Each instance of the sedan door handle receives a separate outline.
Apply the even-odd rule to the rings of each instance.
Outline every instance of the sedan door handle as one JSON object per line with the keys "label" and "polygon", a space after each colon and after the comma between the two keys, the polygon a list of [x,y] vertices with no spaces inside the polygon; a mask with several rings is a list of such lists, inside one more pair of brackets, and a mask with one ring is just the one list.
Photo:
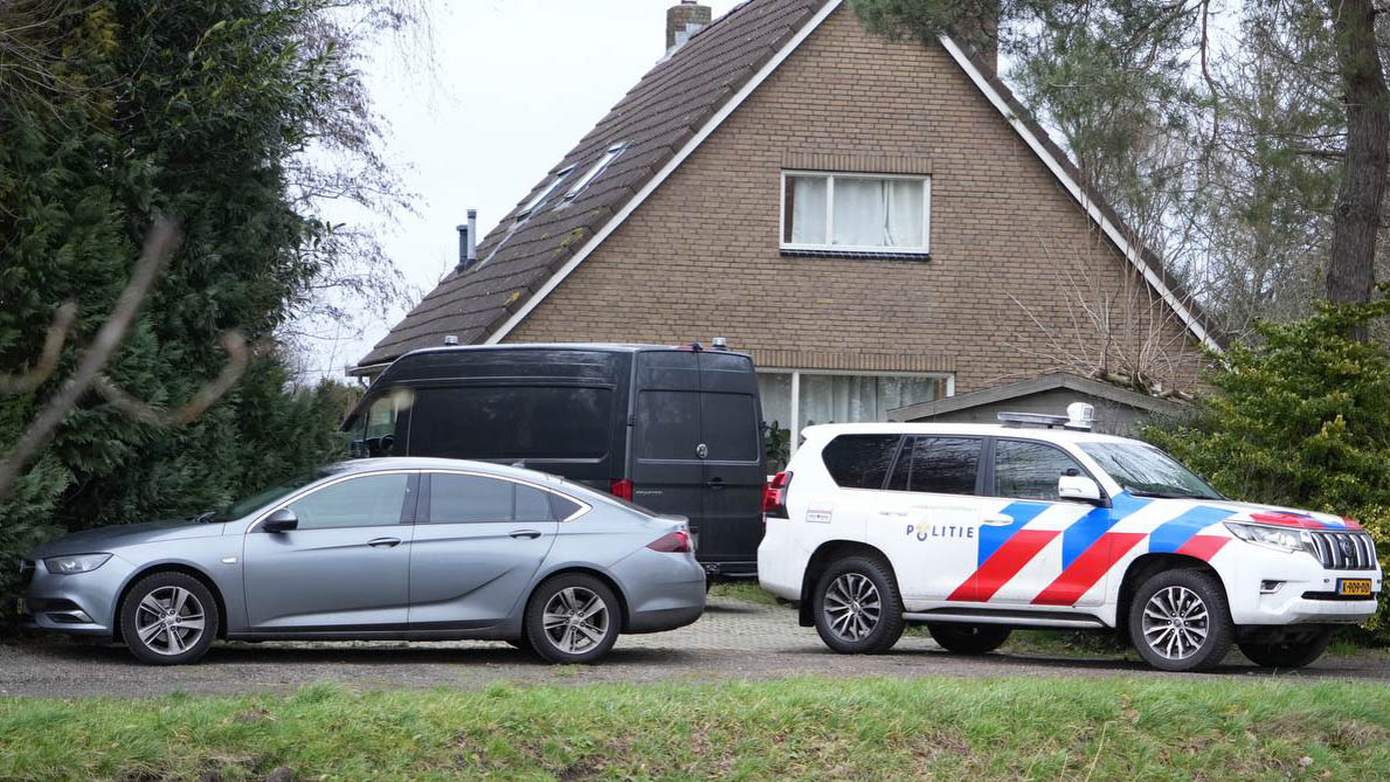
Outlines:
{"label": "sedan door handle", "polygon": [[401,543],[400,538],[385,537],[369,540],[367,545],[376,548],[393,548]]}
{"label": "sedan door handle", "polygon": [[1016,521],[1012,516],[1005,514],[999,514],[997,515],[987,516],[982,520],[982,524],[989,526],[1007,526],[1012,524]]}
{"label": "sedan door handle", "polygon": [[517,539],[525,538],[528,539],[536,539],[540,537],[542,533],[540,531],[528,529],[524,529],[520,530],[516,530],[510,533],[510,537]]}

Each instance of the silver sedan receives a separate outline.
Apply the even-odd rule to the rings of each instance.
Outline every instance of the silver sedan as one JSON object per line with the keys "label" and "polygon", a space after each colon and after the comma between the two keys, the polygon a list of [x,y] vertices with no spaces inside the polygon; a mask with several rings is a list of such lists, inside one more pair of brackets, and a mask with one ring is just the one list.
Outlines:
{"label": "silver sedan", "polygon": [[619,634],[665,631],[694,622],[704,612],[705,574],[695,559],[685,518],[657,515],[581,485],[535,471],[459,460],[395,458],[342,462],[196,519],[109,527],[74,534],[41,547],[22,563],[31,580],[20,608],[28,627],[118,639],[141,661],[154,664],[191,663],[201,658],[215,639],[262,640],[306,639],[505,640],[557,663],[589,663],[607,654]]}

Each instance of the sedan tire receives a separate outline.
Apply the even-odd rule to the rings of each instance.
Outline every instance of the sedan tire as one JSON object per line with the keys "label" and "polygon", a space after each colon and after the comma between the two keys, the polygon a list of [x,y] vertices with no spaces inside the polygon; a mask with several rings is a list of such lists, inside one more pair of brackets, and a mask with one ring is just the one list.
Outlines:
{"label": "sedan tire", "polygon": [[1264,667],[1289,669],[1304,667],[1319,658],[1325,651],[1333,635],[1333,627],[1323,627],[1311,633],[1299,634],[1291,632],[1289,638],[1273,641],[1240,641],[1237,646],[1245,656],[1256,664]]}
{"label": "sedan tire", "polygon": [[530,599],[525,618],[525,633],[534,652],[548,662],[560,664],[582,664],[595,662],[609,652],[616,641],[622,624],[622,608],[612,590],[598,578],[582,573],[568,573],[550,579],[540,585]]}
{"label": "sedan tire", "polygon": [[132,587],[121,604],[120,613],[122,636],[132,654],[142,662],[154,665],[179,665],[197,662],[204,656],[218,632],[220,619],[217,604],[212,594],[202,582],[184,573],[162,572],[143,578]]}
{"label": "sedan tire", "polygon": [[999,648],[1010,637],[1011,627],[996,625],[976,625],[949,623],[928,623],[927,628],[934,641],[944,649],[952,653],[968,655],[977,655],[989,653]]}

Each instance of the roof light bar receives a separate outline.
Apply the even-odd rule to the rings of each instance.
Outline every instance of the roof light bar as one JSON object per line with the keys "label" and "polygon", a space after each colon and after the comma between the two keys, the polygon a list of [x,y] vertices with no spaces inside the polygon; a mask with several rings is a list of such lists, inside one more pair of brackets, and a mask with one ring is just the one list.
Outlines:
{"label": "roof light bar", "polygon": [[1038,426],[1046,428],[1063,428],[1072,430],[1089,431],[1094,427],[1094,407],[1088,403],[1076,402],[1067,406],[1067,415],[1056,415],[1026,412],[1002,412],[997,415],[997,420],[1004,425],[1017,427],[1028,426]]}

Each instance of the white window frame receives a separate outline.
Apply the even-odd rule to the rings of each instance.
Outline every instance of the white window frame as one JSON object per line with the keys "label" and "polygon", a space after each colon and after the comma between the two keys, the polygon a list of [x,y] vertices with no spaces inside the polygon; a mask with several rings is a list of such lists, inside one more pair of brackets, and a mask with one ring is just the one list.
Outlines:
{"label": "white window frame", "polygon": [[[930,175],[885,174],[784,169],[781,173],[780,184],[778,241],[781,249],[789,251],[878,254],[883,255],[930,255],[931,225],[930,221],[932,184]],[[834,233],[834,182],[836,177],[851,179],[897,180],[919,181],[923,183],[923,245],[919,247],[898,247],[839,245],[831,243]],[[787,220],[786,199],[789,177],[821,177],[827,179],[826,214],[826,243],[796,243],[787,241]]]}
{"label": "white window frame", "polygon": [[627,148],[628,144],[624,142],[610,146],[600,160],[596,163],[567,191],[561,204],[562,205],[574,199],[587,188],[590,183],[604,172]]}
{"label": "white window frame", "polygon": [[955,396],[955,373],[947,372],[869,371],[757,367],[754,374],[791,374],[790,402],[789,453],[794,454],[798,448],[800,435],[799,431],[800,409],[799,394],[802,374],[811,375],[865,377],[893,377],[930,378],[944,381],[944,399]]}
{"label": "white window frame", "polygon": [[556,191],[570,173],[574,170],[574,166],[570,166],[558,171],[551,183],[522,207],[515,217],[518,221],[523,220],[530,216],[533,212],[537,208]]}

